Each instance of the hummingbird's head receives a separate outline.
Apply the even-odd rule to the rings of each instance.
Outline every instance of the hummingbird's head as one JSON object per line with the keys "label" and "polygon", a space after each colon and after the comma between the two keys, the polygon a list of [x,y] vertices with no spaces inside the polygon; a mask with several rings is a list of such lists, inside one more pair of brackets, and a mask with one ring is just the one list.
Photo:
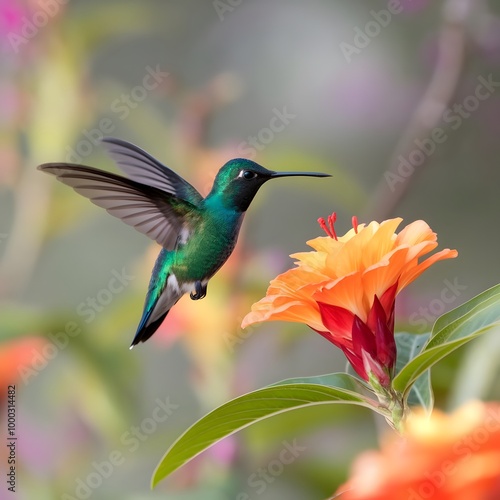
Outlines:
{"label": "hummingbird's head", "polygon": [[257,163],[247,159],[237,158],[229,161],[220,169],[216,177],[211,191],[208,197],[219,196],[224,205],[242,212],[246,211],[258,190],[268,180],[280,177],[296,176],[329,177],[329,174],[310,172],[278,172],[266,169]]}

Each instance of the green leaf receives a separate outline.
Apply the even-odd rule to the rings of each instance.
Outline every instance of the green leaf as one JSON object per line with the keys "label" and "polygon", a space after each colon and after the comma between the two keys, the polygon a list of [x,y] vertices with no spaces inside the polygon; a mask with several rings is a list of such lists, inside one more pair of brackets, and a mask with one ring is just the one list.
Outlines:
{"label": "green leaf", "polygon": [[431,413],[434,405],[434,395],[432,390],[430,369],[428,369],[421,375],[420,375],[412,385],[407,397],[406,400],[407,405],[411,407],[422,407],[428,414]]}
{"label": "green leaf", "polygon": [[430,339],[419,354],[406,364],[393,380],[393,388],[402,393],[406,393],[412,385],[425,371],[459,347],[482,334],[491,330],[500,324],[500,285],[496,285],[455,309],[441,316],[434,325]]}
{"label": "green leaf", "polygon": [[246,394],[224,404],[203,417],[178,438],[162,458],[152,477],[152,487],[171,473],[220,440],[254,423],[277,414],[314,405],[337,403],[361,405],[383,414],[385,410],[364,394],[364,385],[354,378],[346,374],[341,373],[302,379],[292,379]]}
{"label": "green leaf", "polygon": [[[285,385],[300,384],[308,384],[321,385],[338,389],[344,389],[358,394],[362,394],[364,390],[373,391],[368,384],[354,376],[344,373],[333,373],[324,375],[308,377],[292,378],[281,381],[270,385],[269,387],[273,387]],[[378,404],[373,401],[373,404]]]}
{"label": "green leaf", "polygon": [[[395,334],[395,338],[397,347],[396,375],[414,358],[419,354],[430,337],[431,333],[417,334],[403,332]],[[434,397],[431,384],[430,369],[428,369],[414,382],[407,396],[406,402],[410,407],[417,406],[423,407],[427,413],[431,413],[434,402]]]}
{"label": "green leaf", "polygon": [[491,399],[494,395],[498,393],[498,383],[500,351],[500,326],[493,334],[487,335],[478,339],[468,348],[457,369],[447,402],[448,408],[456,408],[464,404],[471,399]]}
{"label": "green leaf", "polygon": [[396,374],[397,374],[414,358],[420,353],[431,335],[431,333],[415,334],[404,332],[395,333],[395,337],[397,349]]}

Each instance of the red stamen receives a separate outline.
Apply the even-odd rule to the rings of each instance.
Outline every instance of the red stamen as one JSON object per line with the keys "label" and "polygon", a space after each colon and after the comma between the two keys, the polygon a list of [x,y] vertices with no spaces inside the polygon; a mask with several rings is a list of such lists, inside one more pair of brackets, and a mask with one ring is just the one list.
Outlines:
{"label": "red stamen", "polygon": [[328,216],[328,222],[329,226],[332,236],[335,240],[338,240],[334,226],[335,223],[337,219],[337,215],[335,212]]}
{"label": "red stamen", "polygon": [[[337,216],[335,212],[332,215],[328,216],[327,221],[322,217],[318,218],[317,222],[329,237],[333,238],[336,240],[338,240],[334,226],[335,222],[336,222]],[[328,224],[327,226],[327,222],[328,220]]]}
{"label": "red stamen", "polygon": [[358,220],[357,216],[353,216],[352,219],[352,223],[355,233],[358,234]]}
{"label": "red stamen", "polygon": [[319,217],[317,221],[320,226],[325,232],[328,236],[332,237],[326,224],[326,222],[324,218],[323,217]]}

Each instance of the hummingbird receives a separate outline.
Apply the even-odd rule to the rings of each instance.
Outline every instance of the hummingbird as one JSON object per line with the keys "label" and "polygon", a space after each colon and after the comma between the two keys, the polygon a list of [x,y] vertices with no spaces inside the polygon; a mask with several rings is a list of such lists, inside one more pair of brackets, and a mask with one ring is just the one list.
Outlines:
{"label": "hummingbird", "polygon": [[234,249],[244,216],[259,188],[268,180],[292,176],[330,177],[329,174],[313,172],[280,172],[269,170],[249,159],[235,158],[224,164],[217,173],[210,192],[205,198],[189,183],[179,175],[137,146],[121,139],[104,137],[101,141],[126,177],[84,165],[65,163],[47,163],[40,165],[38,169],[54,176],[61,182],[69,186],[95,204],[157,242],[162,247],[153,269],[145,301],[142,315],[130,348],[149,339],[161,325],[170,310],[184,294],[189,292],[191,299],[198,300],[206,297],[208,280],[220,269]]}

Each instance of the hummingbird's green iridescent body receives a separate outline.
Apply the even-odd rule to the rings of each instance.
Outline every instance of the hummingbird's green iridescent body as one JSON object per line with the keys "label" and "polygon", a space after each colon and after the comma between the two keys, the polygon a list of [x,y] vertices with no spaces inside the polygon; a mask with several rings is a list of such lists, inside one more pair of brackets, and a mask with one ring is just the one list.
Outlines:
{"label": "hummingbird's green iridescent body", "polygon": [[[191,225],[196,228],[185,243],[179,241],[176,250],[161,250],[154,267],[146,300],[144,314],[138,329],[146,328],[154,333],[165,317],[169,310],[185,293],[190,292],[193,299],[199,299],[205,296],[207,283],[225,262],[234,249],[243,217],[243,213],[218,207],[215,211],[213,205],[220,204],[219,200],[215,199],[206,206],[204,202],[197,213],[191,215]],[[152,314],[148,316],[148,311],[153,311],[156,305],[159,312],[168,307],[167,311],[156,317]],[[162,298],[169,303],[163,306]],[[166,287],[170,290],[168,294],[164,293]],[[195,284],[199,283],[197,290]]]}
{"label": "hummingbird's green iridescent body", "polygon": [[144,306],[143,314],[131,347],[150,338],[161,324],[171,308],[188,291],[194,301],[206,296],[208,281],[223,265],[234,249],[244,215],[260,186],[270,179],[288,176],[304,176],[327,177],[329,174],[300,172],[276,172],[268,170],[248,159],[232,159],[219,170],[210,193],[204,198],[184,179],[138,147],[119,139],[105,138],[103,142],[118,165],[129,176],[127,178],[86,166],[63,163],[50,163],[39,166],[41,170],[54,175],[60,180],[125,222],[156,241],[163,247],[154,266]]}

